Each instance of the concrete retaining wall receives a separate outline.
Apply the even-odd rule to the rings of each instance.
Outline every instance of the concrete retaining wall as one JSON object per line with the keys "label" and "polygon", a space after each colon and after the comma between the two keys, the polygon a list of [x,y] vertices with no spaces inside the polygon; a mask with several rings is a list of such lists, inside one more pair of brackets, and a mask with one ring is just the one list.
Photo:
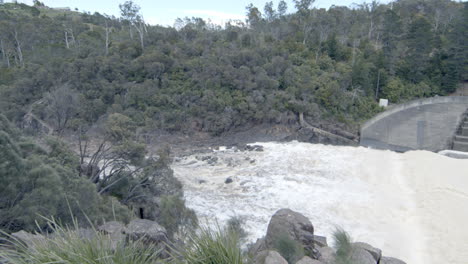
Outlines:
{"label": "concrete retaining wall", "polygon": [[433,151],[437,151],[450,148],[451,141],[460,122],[462,115],[468,108],[468,96],[454,96],[452,97],[436,97],[417,100],[394,106],[365,123],[361,128],[361,133],[360,144],[364,146],[399,151],[405,151],[415,149],[420,149]]}

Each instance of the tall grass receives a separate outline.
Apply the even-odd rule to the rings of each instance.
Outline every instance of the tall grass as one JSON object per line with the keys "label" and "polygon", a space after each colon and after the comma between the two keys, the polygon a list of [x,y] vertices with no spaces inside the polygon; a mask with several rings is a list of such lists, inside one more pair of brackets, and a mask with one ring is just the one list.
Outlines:
{"label": "tall grass", "polygon": [[155,245],[145,245],[140,241],[112,241],[109,235],[102,234],[93,229],[91,237],[83,237],[77,228],[60,227],[54,220],[48,222],[54,233],[44,239],[31,241],[29,248],[20,241],[9,235],[7,241],[13,245],[14,249],[6,249],[0,252],[0,260],[13,264],[41,264],[45,263],[90,264],[152,264],[157,262],[159,250]]}
{"label": "tall grass", "polygon": [[240,248],[239,241],[239,237],[237,233],[228,228],[224,230],[218,227],[214,229],[211,229],[207,227],[201,227],[198,231],[189,235],[186,245],[179,249],[175,249],[171,263],[200,264],[242,264],[247,263]]}
{"label": "tall grass", "polygon": [[354,263],[351,259],[352,252],[352,248],[351,239],[348,233],[342,229],[337,229],[333,234],[334,246],[336,250],[336,256],[335,263],[338,264],[354,264]]}

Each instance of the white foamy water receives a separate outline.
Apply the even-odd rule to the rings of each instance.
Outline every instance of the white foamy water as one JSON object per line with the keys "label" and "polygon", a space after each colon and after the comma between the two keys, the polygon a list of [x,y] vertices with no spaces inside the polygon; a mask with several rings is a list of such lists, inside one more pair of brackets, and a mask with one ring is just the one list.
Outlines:
{"label": "white foamy water", "polygon": [[[200,219],[217,220],[222,224],[234,215],[245,219],[245,227],[249,234],[249,240],[254,241],[265,234],[269,219],[279,208],[289,208],[307,216],[314,225],[316,234],[330,237],[337,226],[347,230],[355,241],[363,241],[382,249],[384,255],[401,258],[409,264],[439,264],[443,263],[468,264],[468,160],[459,160],[424,151],[415,151],[403,154],[387,151],[374,150],[361,147],[343,147],[291,142],[287,143],[257,143],[265,147],[263,152],[237,152],[223,149],[214,153],[195,155],[184,158],[172,164],[176,177],[182,181],[188,206],[196,211]],[[199,158],[208,155],[219,158],[216,163],[212,164]],[[234,180],[230,185],[224,183],[229,176]]]}

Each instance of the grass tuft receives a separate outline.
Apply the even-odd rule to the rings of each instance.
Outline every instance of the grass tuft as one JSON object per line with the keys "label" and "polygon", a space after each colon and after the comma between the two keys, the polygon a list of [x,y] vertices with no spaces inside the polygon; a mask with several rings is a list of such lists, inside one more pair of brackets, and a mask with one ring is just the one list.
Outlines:
{"label": "grass tuft", "polygon": [[239,245],[239,237],[237,233],[228,228],[223,230],[219,227],[213,230],[207,227],[200,227],[199,231],[190,235],[186,244],[182,249],[175,250],[175,255],[173,258],[171,263],[200,264],[242,264],[246,263]]}
{"label": "grass tuft", "polygon": [[89,237],[83,237],[78,228],[64,228],[57,224],[54,220],[49,220],[49,226],[54,230],[53,234],[42,239],[31,241],[31,246],[27,247],[20,240],[8,235],[7,242],[12,245],[14,249],[6,249],[0,252],[0,260],[12,264],[32,264],[55,263],[80,264],[84,263],[91,264],[123,264],[127,263],[138,264],[152,264],[156,263],[159,251],[156,246],[143,244],[142,241],[124,241],[116,242],[111,239],[109,235],[102,234],[94,229]]}

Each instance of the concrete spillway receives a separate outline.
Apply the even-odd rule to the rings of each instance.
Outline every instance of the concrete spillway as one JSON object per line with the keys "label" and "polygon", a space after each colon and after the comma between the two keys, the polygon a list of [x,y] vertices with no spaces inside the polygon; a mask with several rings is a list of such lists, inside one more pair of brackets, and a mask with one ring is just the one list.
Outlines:
{"label": "concrete spillway", "polygon": [[[456,131],[463,119],[463,115],[468,108],[468,96],[455,96],[451,97],[436,97],[412,101],[404,104],[394,106],[373,118],[364,124],[361,129],[360,145],[383,149],[388,149],[398,151],[416,150],[418,149],[422,150],[437,151],[445,149],[451,149],[453,141]],[[468,126],[463,126],[461,136],[468,135]],[[459,141],[461,146],[465,145],[464,141]]]}

